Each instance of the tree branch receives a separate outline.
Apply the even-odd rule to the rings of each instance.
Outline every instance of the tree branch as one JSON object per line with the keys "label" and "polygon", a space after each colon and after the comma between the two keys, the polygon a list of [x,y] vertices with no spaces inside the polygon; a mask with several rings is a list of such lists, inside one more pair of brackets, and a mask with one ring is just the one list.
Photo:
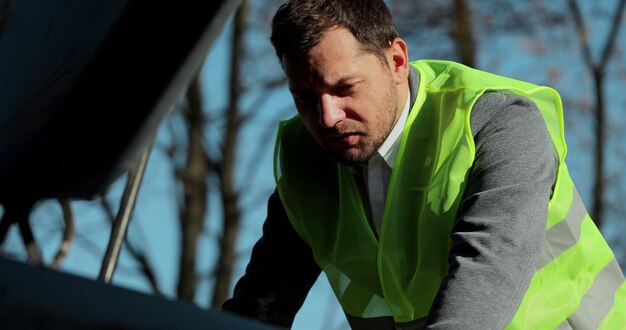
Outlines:
{"label": "tree branch", "polygon": [[569,7],[574,20],[574,24],[576,29],[581,46],[584,60],[589,68],[593,70],[595,69],[595,65],[592,58],[589,43],[589,39],[586,27],[585,27],[581,12],[576,0],[568,0]]}
{"label": "tree branch", "polygon": [[626,2],[626,0],[621,0],[618,4],[617,8],[614,12],[614,14],[611,25],[611,29],[610,31],[604,48],[598,66],[603,69],[605,68],[608,61],[614,48],[615,43],[621,22],[624,15],[624,9]]}

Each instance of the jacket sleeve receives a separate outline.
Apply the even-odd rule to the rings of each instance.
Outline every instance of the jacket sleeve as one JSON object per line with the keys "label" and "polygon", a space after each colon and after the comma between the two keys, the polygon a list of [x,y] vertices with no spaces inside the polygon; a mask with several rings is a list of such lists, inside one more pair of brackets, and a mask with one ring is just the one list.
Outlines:
{"label": "jacket sleeve", "polygon": [[235,286],[234,296],[223,304],[222,310],[235,313],[263,322],[285,327],[290,327],[308,292],[321,272],[313,257],[310,249],[298,235],[290,224],[279,196],[276,190],[268,200],[268,215],[263,226],[263,234],[254,246],[249,264],[244,275]]}
{"label": "jacket sleeve", "polygon": [[558,162],[547,128],[536,105],[526,98],[502,92],[489,92],[480,97],[473,109],[470,119],[476,147],[476,156],[459,211],[458,221],[452,232],[453,246],[449,255],[449,273],[444,279],[430,312],[426,327],[430,329],[502,329],[512,320],[531,281],[544,239],[549,203]]}

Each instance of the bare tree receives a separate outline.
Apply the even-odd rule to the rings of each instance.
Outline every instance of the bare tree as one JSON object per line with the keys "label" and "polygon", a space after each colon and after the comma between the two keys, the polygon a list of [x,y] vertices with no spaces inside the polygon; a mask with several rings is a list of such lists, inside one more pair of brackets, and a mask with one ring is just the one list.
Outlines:
{"label": "bare tree", "polygon": [[215,268],[215,282],[211,304],[212,308],[219,308],[228,296],[229,292],[235,257],[235,245],[241,220],[240,205],[239,207],[240,193],[236,187],[235,174],[236,156],[238,137],[242,123],[242,118],[239,105],[242,87],[240,81],[240,58],[246,53],[243,38],[246,25],[248,3],[244,0],[235,15],[231,52],[230,69],[229,107],[227,114],[227,123],[224,141],[222,147],[223,158],[219,169],[219,173],[221,192],[222,207],[224,211],[223,226],[223,231],[219,242],[220,252]]}
{"label": "bare tree", "polygon": [[197,77],[189,87],[186,96],[187,104],[183,112],[187,125],[187,156],[184,168],[179,175],[182,183],[183,204],[179,212],[181,229],[181,250],[177,294],[180,299],[193,301],[196,291],[197,276],[196,269],[198,239],[203,229],[207,206],[207,179],[209,164],[203,141],[204,117],[202,110],[202,98],[199,83]]}
{"label": "bare tree", "polygon": [[626,0],[620,0],[614,12],[609,33],[602,48],[600,58],[596,61],[592,58],[589,33],[576,0],[568,0],[569,8],[572,15],[578,36],[584,61],[593,78],[594,85],[595,105],[595,156],[594,187],[593,202],[591,208],[591,215],[597,226],[601,229],[604,217],[605,188],[605,162],[606,158],[605,154],[606,140],[606,115],[604,95],[605,91],[604,83],[606,68],[615,48],[615,44],[624,13],[624,8]]}
{"label": "bare tree", "polygon": [[[261,115],[256,110],[266,104],[272,90],[284,84],[285,79],[259,76],[257,81],[252,82],[253,88],[248,88],[241,76],[241,67],[248,62],[258,64],[258,54],[267,50],[269,45],[257,49],[253,57],[250,53],[251,46],[245,40],[247,33],[259,31],[252,29],[247,14],[249,2],[243,1],[234,16],[230,49],[228,92],[225,108],[208,106],[204,114],[202,108],[204,96],[197,79],[189,88],[182,108],[186,126],[186,161],[184,167],[176,171],[183,194],[179,208],[181,231],[181,247],[179,276],[177,284],[177,294],[179,299],[194,300],[197,293],[197,285],[200,280],[210,280],[213,284],[208,303],[210,307],[219,308],[230,292],[235,262],[237,258],[236,251],[237,240],[242,220],[242,210],[264,204],[257,198],[249,196],[258,194],[258,190],[242,189],[241,181],[246,186],[259,175],[257,157],[246,163],[237,158],[242,148],[254,144],[270,144],[274,141],[267,138],[276,126],[276,120],[271,120],[278,111]],[[198,272],[198,244],[203,235],[217,240],[217,258],[208,279],[201,277]],[[255,120],[253,127],[260,134],[259,138],[243,146],[238,141],[248,122]],[[221,203],[210,205],[223,213],[220,218],[209,217],[208,202],[214,195]],[[175,164],[181,143],[175,139],[166,151]],[[253,99],[252,106],[246,112],[240,103],[245,96]],[[259,119],[272,121],[272,130],[259,124]],[[257,156],[264,148],[251,148]],[[215,221],[221,222],[219,227],[206,225]],[[209,234],[204,228],[220,228]]]}
{"label": "bare tree", "polygon": [[470,14],[469,5],[467,0],[453,0],[454,16],[452,31],[452,34],[457,46],[458,53],[461,63],[462,63],[471,67],[475,67],[475,57],[476,49],[475,44],[476,42],[473,33]]}

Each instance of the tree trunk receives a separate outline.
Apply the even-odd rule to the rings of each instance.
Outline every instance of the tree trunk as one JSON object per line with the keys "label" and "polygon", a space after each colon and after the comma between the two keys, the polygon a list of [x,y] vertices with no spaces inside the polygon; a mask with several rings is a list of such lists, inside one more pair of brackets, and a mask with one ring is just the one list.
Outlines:
{"label": "tree trunk", "polygon": [[595,222],[597,227],[601,228],[602,224],[604,209],[605,177],[604,165],[605,161],[605,147],[606,129],[603,88],[604,73],[600,70],[594,69],[593,72],[596,107],[595,109],[596,121],[595,134],[596,138],[595,149],[595,162],[596,166],[595,177],[595,182],[593,190],[594,193],[592,207],[592,218]]}
{"label": "tree trunk", "polygon": [[475,67],[475,52],[476,54],[475,40],[473,34],[470,15],[467,2],[466,0],[453,0],[454,4],[454,19],[453,23],[452,34],[456,44],[460,62],[471,67]]}
{"label": "tree trunk", "polygon": [[235,256],[235,246],[240,224],[239,193],[236,188],[234,172],[236,165],[236,155],[238,136],[242,119],[238,103],[241,91],[240,72],[240,59],[244,54],[243,33],[246,26],[247,6],[247,1],[244,0],[235,15],[231,57],[231,80],[229,96],[230,106],[228,110],[228,116],[223,149],[223,157],[220,169],[220,176],[222,204],[224,212],[223,227],[223,232],[220,242],[220,254],[215,270],[215,284],[211,304],[212,308],[219,308],[228,296],[229,292]]}
{"label": "tree trunk", "polygon": [[596,121],[595,132],[596,141],[595,146],[595,168],[593,188],[593,203],[591,207],[591,215],[598,228],[602,227],[604,214],[605,174],[605,155],[606,123],[604,103],[604,73],[614,49],[626,2],[626,0],[620,0],[614,13],[610,30],[603,47],[599,61],[595,62],[592,58],[588,32],[586,28],[578,5],[575,0],[568,0],[569,6],[579,38],[584,61],[592,75],[594,81],[595,103],[595,117]]}
{"label": "tree trunk", "polygon": [[208,164],[203,142],[203,131],[204,117],[202,112],[200,88],[196,77],[188,89],[187,96],[188,106],[184,114],[188,124],[188,149],[185,167],[181,175],[184,199],[184,205],[180,212],[181,234],[181,250],[179,276],[177,290],[178,298],[191,301],[194,299],[197,278],[196,269],[197,245],[199,236],[202,232],[207,205],[207,185],[206,180],[208,169]]}

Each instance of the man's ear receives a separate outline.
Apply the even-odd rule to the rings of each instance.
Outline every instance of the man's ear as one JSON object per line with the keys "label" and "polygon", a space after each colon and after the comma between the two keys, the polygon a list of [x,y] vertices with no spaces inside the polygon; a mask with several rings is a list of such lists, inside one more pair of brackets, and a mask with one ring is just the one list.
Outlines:
{"label": "man's ear", "polygon": [[409,69],[408,48],[406,44],[402,38],[396,38],[390,42],[390,45],[387,50],[387,55],[391,71],[395,81],[399,84],[407,81],[408,77]]}

